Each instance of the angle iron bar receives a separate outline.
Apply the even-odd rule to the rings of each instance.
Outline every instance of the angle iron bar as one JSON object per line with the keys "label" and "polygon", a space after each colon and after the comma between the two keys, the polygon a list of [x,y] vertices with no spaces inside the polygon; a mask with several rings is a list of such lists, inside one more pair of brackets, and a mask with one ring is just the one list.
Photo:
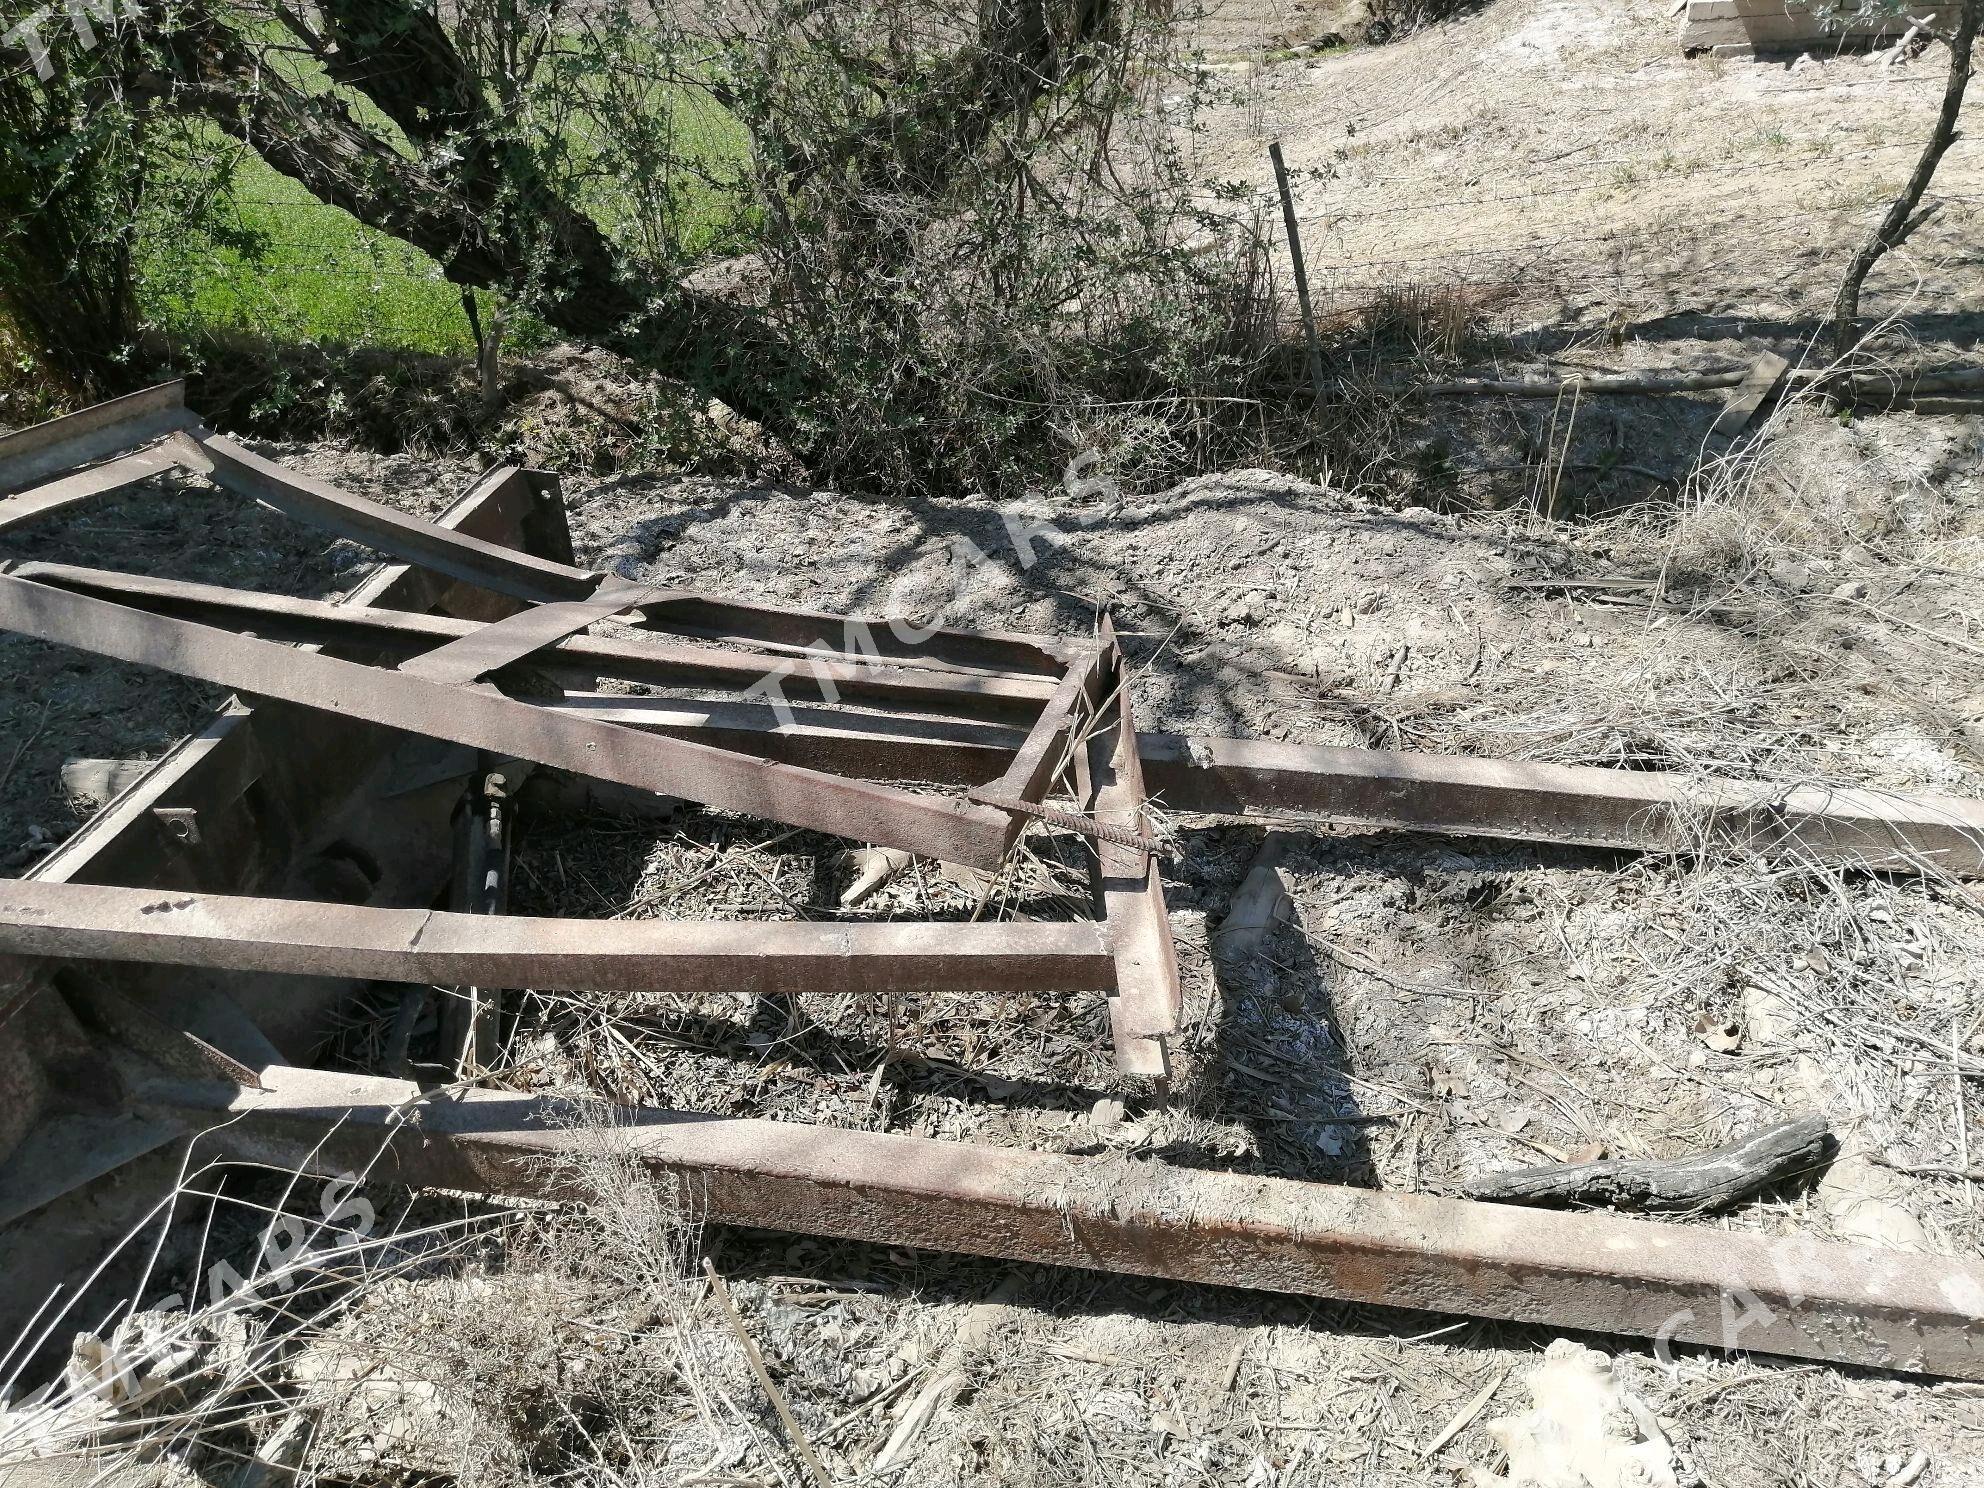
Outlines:
{"label": "angle iron bar", "polygon": [[661,794],[691,797],[708,805],[990,870],[1000,865],[1007,817],[993,809],[842,777],[594,721],[557,715],[488,690],[442,684],[146,612],[0,573],[0,626],[42,639],[225,686],[255,696],[270,697]]}
{"label": "angle iron bar", "polygon": [[[290,516],[390,554],[521,599],[542,603],[588,598],[608,576],[441,531],[429,523],[259,457],[230,440],[204,429],[174,438],[174,445],[188,462],[224,488],[244,494]],[[850,623],[843,617],[732,602],[688,591],[665,590],[643,606],[644,624],[663,630],[750,635],[809,648],[827,647]],[[975,634],[938,628],[905,639],[886,621],[864,624],[866,644],[898,661],[930,659],[1041,670],[1056,665],[1058,646],[1044,638]]]}
{"label": "angle iron bar", "polygon": [[617,1148],[685,1197],[697,1219],[882,1244],[1462,1315],[1984,1381],[1984,1261],[1883,1251],[1826,1241],[1190,1169],[1114,1156],[1088,1158],[772,1121],[643,1108],[588,1112],[550,1099],[472,1090],[432,1099],[408,1082],[280,1067],[262,1072],[268,1091],[168,1082],[138,1092],[139,1110],[211,1128],[200,1140],[229,1156],[286,1170],[361,1170],[407,1185],[546,1199],[584,1198],[586,1162]]}
{"label": "angle iron bar", "polygon": [[[62,564],[31,561],[0,564],[0,572],[155,613],[298,643],[361,644],[378,647],[399,661],[481,635],[483,624],[445,616],[375,609]],[[1052,693],[1052,681],[1039,677],[952,672],[906,665],[818,660],[781,679],[781,691],[803,697],[845,696],[946,708],[962,715],[1031,716]],[[764,657],[706,646],[613,640],[574,634],[545,648],[537,655],[537,669],[605,676],[654,686],[747,690],[763,682],[768,672]]]}
{"label": "angle iron bar", "polygon": [[196,418],[184,407],[184,383],[177,380],[149,388],[8,434],[0,437],[0,493],[11,493],[58,475],[123,454],[168,434],[195,426]]}
{"label": "angle iron bar", "polygon": [[[1151,797],[1173,811],[1214,815],[1308,816],[1335,824],[1662,853],[1686,853],[1732,847],[1779,857],[1804,857],[1885,871],[1984,876],[1984,801],[1819,784],[1774,785],[1721,778],[1146,731],[1139,733],[1139,752]],[[688,739],[722,739],[728,747],[773,749],[789,763],[966,786],[996,778],[1023,736],[1009,727],[946,720],[941,727],[796,706],[782,720],[767,706],[573,694],[554,707]]]}
{"label": "angle iron bar", "polygon": [[144,962],[222,970],[359,978],[383,981],[685,996],[751,991],[766,995],[911,993],[938,990],[1029,993],[1109,989],[1115,968],[1101,929],[1093,923],[778,922],[610,921],[501,916],[23,880],[0,880],[0,954]]}
{"label": "angle iron bar", "polygon": [[1138,745],[1153,793],[1170,809],[1218,814],[1305,814],[1344,824],[1684,855],[1730,848],[1793,860],[1802,857],[1888,871],[1984,876],[1984,801],[1810,783],[1780,785],[1666,772],[1636,771],[1202,736],[1143,734]]}

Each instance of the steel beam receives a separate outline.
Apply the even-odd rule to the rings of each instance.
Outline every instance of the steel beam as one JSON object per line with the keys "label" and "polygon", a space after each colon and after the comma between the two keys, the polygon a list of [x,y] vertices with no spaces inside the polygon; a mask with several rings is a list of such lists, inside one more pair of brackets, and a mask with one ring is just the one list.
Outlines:
{"label": "steel beam", "polygon": [[604,921],[497,916],[21,880],[0,880],[0,954],[142,962],[224,970],[332,976],[388,981],[673,995],[845,993],[860,995],[938,990],[1037,992],[1109,989],[1115,967],[1099,926],[1086,923],[969,923]]}
{"label": "steel beam", "polygon": [[89,501],[99,496],[141,482],[164,471],[181,467],[168,451],[154,448],[136,451],[103,464],[89,466],[0,501],[0,534],[22,528],[68,507]]}
{"label": "steel beam", "polygon": [[[3,568],[16,577],[144,610],[284,641],[375,648],[412,676],[440,663],[441,650],[470,646],[479,675],[522,648],[511,643],[524,630],[537,669],[557,675],[576,673],[662,687],[749,690],[763,682],[777,663],[763,656],[711,646],[613,640],[574,635],[538,642],[593,601],[542,606],[498,623],[503,633],[492,637],[491,627],[447,616],[390,611],[56,563],[18,562]],[[905,664],[839,661],[819,656],[780,679],[781,692],[808,698],[859,698],[881,704],[908,704],[979,717],[1031,717],[1052,694],[1054,683],[1045,677],[975,673]],[[553,623],[546,629],[538,618],[548,613]]]}
{"label": "steel beam", "polygon": [[1691,853],[1731,847],[1786,858],[1806,857],[1883,870],[1984,875],[1984,801],[1813,784],[1775,785],[1667,772],[1635,771],[1224,738],[1143,734],[1139,745],[1153,797],[1171,809],[1226,814],[1310,814],[1341,823],[1633,850]]}
{"label": "steel beam", "polygon": [[667,1110],[575,1107],[539,1098],[476,1090],[428,1100],[411,1083],[282,1067],[262,1072],[266,1091],[187,1083],[139,1091],[139,1112],[211,1127],[201,1147],[286,1170],[364,1171],[408,1185],[541,1198],[587,1198],[586,1162],[625,1154],[677,1188],[697,1219],[877,1243],[1643,1337],[1973,1380],[1984,1379],[1984,1262],[1681,1224],[1527,1208],[1189,1169],[1120,1157],[1090,1158]]}
{"label": "steel beam", "polygon": [[194,427],[195,417],[184,407],[184,383],[177,380],[112,400],[0,437],[0,494],[17,492],[66,472],[120,455],[175,431]]}
{"label": "steel beam", "polygon": [[288,702],[662,794],[689,796],[713,806],[990,870],[1003,859],[1004,813],[946,797],[923,795],[545,711],[492,692],[438,683],[144,612],[78,593],[0,573],[0,626],[49,641]]}
{"label": "steel beam", "polygon": [[[1166,1082],[1171,1074],[1169,1041],[1178,1029],[1183,1004],[1179,970],[1156,855],[1103,837],[1094,842],[1093,884],[1108,933],[1117,975],[1108,1005],[1115,1058],[1122,1073]],[[1100,682],[1108,691],[1104,726],[1082,744],[1088,751],[1088,778],[1096,824],[1143,838],[1149,831],[1132,701],[1111,624],[1104,616],[1103,642],[1116,663]]]}
{"label": "steel beam", "polygon": [[[1811,784],[1782,786],[1709,777],[1141,731],[1138,748],[1150,797],[1168,810],[1219,815],[1311,816],[1337,824],[1665,853],[1738,849],[1890,871],[1984,876],[1984,802],[1944,796]],[[677,737],[776,754],[783,761],[844,772],[966,786],[999,776],[1023,736],[1012,728],[961,722],[933,726],[797,707],[783,720],[767,707],[578,694],[556,707]]]}

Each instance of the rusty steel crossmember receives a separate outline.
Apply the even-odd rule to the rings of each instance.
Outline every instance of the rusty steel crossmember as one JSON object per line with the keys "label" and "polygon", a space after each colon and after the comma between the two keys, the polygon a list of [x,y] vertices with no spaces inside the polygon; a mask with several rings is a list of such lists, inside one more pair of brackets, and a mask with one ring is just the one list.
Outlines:
{"label": "rusty steel crossmember", "polygon": [[284,899],[0,879],[0,954],[160,963],[201,968],[425,983],[702,996],[729,993],[863,995],[940,990],[1040,992],[1108,989],[1115,972],[1101,928],[1093,923],[769,922],[555,919],[317,903]]}
{"label": "rusty steel crossmember", "polygon": [[[1737,850],[1788,859],[1805,858],[1885,871],[1984,876],[1984,801],[1804,782],[1778,786],[1715,777],[1141,731],[1138,748],[1150,797],[1172,811],[1227,816],[1306,817],[1334,824],[1657,853]],[[555,706],[558,710],[866,778],[894,778],[907,768],[918,780],[967,785],[998,774],[1023,736],[1011,727],[931,718],[876,717],[797,705],[778,714],[764,705],[574,693]]]}
{"label": "rusty steel crossmember", "polygon": [[210,1129],[199,1141],[235,1158],[288,1170],[361,1171],[409,1185],[538,1198],[584,1198],[586,1161],[623,1153],[674,1184],[696,1218],[776,1230],[1641,1337],[1971,1380],[1984,1379],[1984,1261],[1878,1251],[1828,1242],[1188,1169],[1123,1157],[1091,1158],[651,1108],[586,1111],[546,1099],[477,1090],[428,1099],[411,1083],[279,1066],[262,1072],[265,1090],[163,1081],[136,1094],[140,1113]]}
{"label": "rusty steel crossmember", "polygon": [[[404,672],[460,682],[524,662],[553,675],[602,676],[659,687],[749,690],[787,659],[719,646],[617,640],[560,632],[582,614],[601,619],[624,591],[617,588],[600,599],[540,605],[490,625],[442,615],[359,609],[343,604],[43,561],[0,562],[0,571],[65,591],[108,600],[150,613],[287,642],[365,646],[390,656]],[[955,666],[817,655],[779,679],[782,693],[806,699],[848,696],[879,707],[916,706],[983,720],[1030,716],[1050,698],[1055,684],[1048,677],[966,670]]]}
{"label": "rusty steel crossmember", "polygon": [[[0,619],[131,658],[383,727],[348,747],[371,758],[399,728],[706,801],[766,815],[989,867],[1071,767],[1079,828],[1096,837],[1098,922],[1082,924],[701,923],[534,920],[89,882],[109,846],[121,869],[172,883],[195,862],[135,831],[145,792],[107,812],[30,880],[0,882],[0,948],[35,986],[72,978],[65,1004],[91,1012],[126,1083],[104,1085],[124,1106],[74,1114],[49,1151],[86,1135],[97,1174],[192,1128],[243,1160],[361,1170],[387,1145],[379,1175],[412,1184],[546,1197],[579,1192],[546,1158],[581,1158],[619,1140],[709,1219],[811,1233],[1984,1379],[1984,1266],[1974,1260],[1892,1255],[1821,1242],[1192,1170],[656,1110],[615,1111],[603,1131],[553,1102],[490,1092],[431,1099],[396,1081],[297,1069],[203,978],[236,976],[272,1028],[286,1000],[351,978],[684,996],[720,992],[1106,991],[1120,1067],[1163,1079],[1180,990],[1147,806],[1219,814],[1300,813],[1346,823],[1678,852],[1725,842],[1887,868],[1984,872],[1984,805],[1936,798],[1137,732],[1112,634],[1087,643],[937,630],[916,641],[834,616],[733,603],[683,591],[646,594],[572,564],[569,539],[512,546],[545,494],[528,472],[492,470],[470,505],[508,515],[476,535],[449,531],[288,471],[202,429],[168,386],[0,440],[1,529],[176,467],[423,566],[392,580],[408,612],[448,597],[461,619],[357,609],[51,565],[16,565],[0,579]],[[504,698],[475,680],[515,666],[733,692],[767,659],[788,660],[797,695],[931,709],[938,716],[576,695],[544,707]],[[213,729],[209,745],[160,768],[240,826],[282,793],[310,789],[243,731]],[[131,1003],[74,978],[198,967],[164,1002]],[[574,633],[607,613],[711,646],[632,646]],[[225,1054],[177,1047],[162,1005],[231,1036]],[[873,786],[903,778],[978,790],[978,805]],[[346,648],[368,665],[289,648],[269,638]],[[431,902],[389,876],[390,904]]]}

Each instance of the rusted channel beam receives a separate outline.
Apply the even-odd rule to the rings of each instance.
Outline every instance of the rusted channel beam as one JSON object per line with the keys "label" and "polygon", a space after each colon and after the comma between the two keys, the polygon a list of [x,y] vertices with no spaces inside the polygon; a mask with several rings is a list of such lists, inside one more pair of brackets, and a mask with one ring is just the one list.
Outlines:
{"label": "rusted channel beam", "polygon": [[587,720],[560,716],[491,692],[438,683],[157,615],[0,573],[0,626],[56,643],[293,703],[661,794],[685,795],[716,807],[988,869],[1002,862],[1006,816],[992,809],[800,768]]}
{"label": "rusted channel beam", "polygon": [[1628,1334],[1965,1379],[1984,1379],[1984,1262],[1589,1214],[1571,1214],[1187,1169],[1118,1157],[1091,1158],[653,1109],[582,1113],[546,1100],[477,1090],[426,1102],[410,1083],[278,1067],[263,1072],[264,1092],[217,1085],[163,1084],[138,1093],[140,1112],[213,1127],[201,1141],[239,1159],[324,1172],[366,1171],[410,1185],[534,1197],[582,1197],[580,1163],[621,1152],[675,1183],[701,1218],[770,1229],[1617,1334]]}
{"label": "rusted channel beam", "polygon": [[[389,554],[533,603],[586,599],[609,579],[595,571],[533,557],[442,531],[426,522],[257,456],[230,440],[202,429],[174,436],[171,446],[184,463],[219,484],[293,517]],[[852,636],[865,652],[907,660],[928,658],[971,666],[1011,668],[1044,673],[1058,669],[1061,648],[1046,638],[913,627],[900,620],[861,623],[856,630],[845,617],[753,605],[670,588],[643,605],[645,625],[678,634],[761,640],[803,649],[838,649]]]}
{"label": "rusted channel beam", "polygon": [[499,916],[0,879],[0,954],[148,962],[222,970],[317,975],[444,985],[504,986],[556,990],[701,995],[748,990],[766,994],[907,992],[949,990],[1036,992],[1109,989],[1114,966],[1099,926],[1086,923],[889,923],[606,921]]}
{"label": "rusted channel beam", "polygon": [[0,494],[12,494],[66,472],[109,459],[196,423],[193,415],[184,406],[184,382],[174,381],[114,399],[0,437]]}
{"label": "rusted channel beam", "polygon": [[[1965,877],[1984,876],[1984,802],[1944,796],[1816,785],[1782,787],[1719,778],[1141,731],[1138,745],[1150,797],[1168,810],[1224,815],[1306,815],[1341,824],[1669,853],[1734,845],[1780,857],[1799,856],[1890,871],[1937,871]],[[1023,736],[1014,729],[956,721],[935,727],[800,707],[782,721],[770,708],[748,704],[708,705],[656,699],[573,695],[558,708],[686,739],[722,740],[726,747],[771,753],[781,760],[849,773],[967,785],[999,776]]]}
{"label": "rusted channel beam", "polygon": [[1984,801],[1819,785],[1775,786],[1710,777],[1221,738],[1159,734],[1140,736],[1151,795],[1173,809],[1229,814],[1301,813],[1343,823],[1658,852],[1688,852],[1730,844],[1780,857],[1802,856],[1888,870],[1984,875]]}
{"label": "rusted channel beam", "polygon": [[[1152,853],[1105,838],[1094,842],[1093,886],[1107,926],[1116,969],[1115,985],[1108,1004],[1114,1053],[1121,1073],[1164,1081],[1171,1075],[1169,1040],[1177,1031],[1183,1005],[1180,978],[1158,861]],[[1103,640],[1114,663],[1101,681],[1107,692],[1103,728],[1081,745],[1088,751],[1088,788],[1093,791],[1092,811],[1097,824],[1141,837],[1150,834],[1132,701],[1110,621],[1103,618]]]}
{"label": "rusted channel beam", "polygon": [[[719,647],[554,634],[573,613],[590,613],[591,600],[540,606],[502,623],[505,636],[513,636],[512,623],[533,628],[528,647],[508,647],[489,627],[445,616],[359,609],[354,606],[64,564],[22,562],[4,566],[4,572],[73,593],[90,595],[146,611],[290,642],[374,648],[413,675],[437,663],[440,651],[472,648],[478,674],[518,660],[555,675],[577,673],[664,687],[747,690],[763,682],[779,661]],[[979,718],[1031,717],[1052,694],[1054,683],[1045,677],[975,673],[932,667],[819,657],[785,673],[778,682],[782,694],[805,698],[845,697],[937,708]],[[604,615],[616,611],[615,590],[601,601]]]}

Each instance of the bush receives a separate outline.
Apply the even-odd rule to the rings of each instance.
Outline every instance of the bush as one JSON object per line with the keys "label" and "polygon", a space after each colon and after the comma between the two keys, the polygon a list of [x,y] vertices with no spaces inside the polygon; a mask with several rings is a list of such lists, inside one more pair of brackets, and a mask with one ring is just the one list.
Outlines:
{"label": "bush", "polygon": [[42,363],[33,370],[53,373],[85,397],[113,390],[125,383],[137,326],[131,271],[133,231],[141,190],[140,127],[111,81],[116,70],[100,66],[61,74],[44,84],[31,69],[12,65],[0,71],[0,311],[20,349],[14,353]]}

